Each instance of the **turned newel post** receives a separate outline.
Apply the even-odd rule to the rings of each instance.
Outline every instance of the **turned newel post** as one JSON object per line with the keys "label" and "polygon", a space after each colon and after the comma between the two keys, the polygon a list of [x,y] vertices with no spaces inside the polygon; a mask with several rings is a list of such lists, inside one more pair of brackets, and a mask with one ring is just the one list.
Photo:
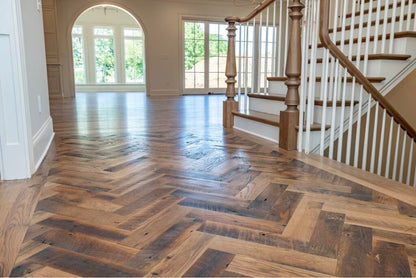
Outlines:
{"label": "turned newel post", "polygon": [[235,17],[230,17],[225,19],[229,25],[227,29],[228,31],[228,45],[227,60],[225,74],[227,78],[226,82],[227,84],[226,95],[227,99],[223,103],[223,125],[225,128],[229,128],[233,127],[234,123],[234,118],[232,112],[238,110],[238,102],[234,100],[236,93],[235,85],[236,81],[235,78],[237,74],[236,63],[235,48],[235,44],[236,28],[235,24],[239,19]]}
{"label": "turned newel post", "polygon": [[293,0],[289,6],[290,11],[289,15],[292,23],[290,32],[288,52],[287,55],[286,74],[287,78],[286,85],[288,89],[285,102],[287,109],[281,112],[280,117],[279,146],[284,149],[289,150],[297,150],[297,132],[296,128],[299,124],[299,111],[297,107],[300,102],[298,89],[300,85],[301,65],[301,28],[302,10],[305,6],[298,0]]}

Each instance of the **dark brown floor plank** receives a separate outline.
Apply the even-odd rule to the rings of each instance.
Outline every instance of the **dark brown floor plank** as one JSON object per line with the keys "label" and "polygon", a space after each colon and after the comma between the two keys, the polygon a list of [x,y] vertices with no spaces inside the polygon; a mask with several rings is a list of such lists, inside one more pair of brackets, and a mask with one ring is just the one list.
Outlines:
{"label": "dark brown floor plank", "polygon": [[373,265],[374,269],[373,276],[376,277],[411,277],[412,275],[410,269],[409,262],[406,251],[405,246],[401,244],[394,243],[382,241],[377,241],[373,249]]}
{"label": "dark brown floor plank", "polygon": [[228,266],[230,262],[231,262],[235,255],[233,254],[211,249],[206,250],[201,256],[187,272],[182,277],[212,277],[219,276]]}
{"label": "dark brown floor plank", "polygon": [[359,277],[372,276],[372,259],[371,255],[372,249],[372,230],[369,228],[351,225],[345,225],[341,237],[339,245],[338,260],[336,275],[344,277]]}
{"label": "dark brown floor plank", "polygon": [[334,213],[325,211],[321,211],[317,222],[316,227],[310,241],[310,250],[312,253],[333,258],[337,257],[338,251],[338,247],[343,227],[345,216],[344,214]]}

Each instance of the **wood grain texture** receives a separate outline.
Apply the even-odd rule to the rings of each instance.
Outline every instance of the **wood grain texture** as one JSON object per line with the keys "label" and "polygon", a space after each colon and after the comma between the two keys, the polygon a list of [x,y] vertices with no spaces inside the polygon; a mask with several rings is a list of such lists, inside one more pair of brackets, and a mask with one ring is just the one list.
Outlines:
{"label": "wood grain texture", "polygon": [[275,145],[237,131],[223,129],[221,116],[222,96],[189,96],[178,98],[148,98],[142,93],[79,94],[75,100],[54,101],[51,107],[55,125],[56,139],[40,171],[31,180],[17,183],[4,182],[0,183],[2,244],[0,267],[3,275],[22,276],[218,276],[226,277],[261,276],[396,276],[414,274],[416,258],[415,190],[378,178],[373,182],[361,171],[334,162],[318,161],[314,157],[283,151]]}

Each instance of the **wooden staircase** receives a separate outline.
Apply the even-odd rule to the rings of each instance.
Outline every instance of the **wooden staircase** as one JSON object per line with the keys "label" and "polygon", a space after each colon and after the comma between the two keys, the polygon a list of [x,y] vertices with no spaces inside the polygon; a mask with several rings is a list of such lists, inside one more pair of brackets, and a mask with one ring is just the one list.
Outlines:
{"label": "wooden staircase", "polygon": [[[332,145],[327,143],[329,136],[333,142],[348,130],[343,127],[344,122],[337,122],[340,117],[346,121],[351,118],[350,128],[356,124],[357,120],[374,106],[380,105],[398,126],[405,131],[403,137],[410,136],[410,148],[404,140],[403,154],[406,148],[413,153],[414,131],[393,107],[385,102],[383,96],[396,84],[405,77],[404,70],[413,66],[416,56],[416,23],[414,9],[416,5],[413,1],[396,1],[386,6],[377,1],[366,0],[357,4],[360,9],[354,12],[340,12],[337,20],[334,16],[333,25],[328,27],[326,31],[331,34],[335,44],[343,54],[339,57],[335,57],[322,40],[311,40],[304,49],[302,59],[297,56],[300,51],[300,30],[297,29],[303,4],[299,1],[292,1],[289,7],[292,22],[290,26],[286,70],[288,76],[273,76],[266,69],[268,86],[246,89],[238,99],[245,98],[243,105],[228,112],[233,116],[232,125],[226,125],[275,142],[285,149],[304,151],[301,145],[310,144],[306,152],[313,151],[320,152],[322,156]],[[342,55],[357,66],[357,70],[364,72],[365,79],[372,85],[366,87],[353,72],[352,68],[340,69],[338,76],[329,74],[328,61],[336,61],[337,65],[345,66],[340,60]],[[265,1],[250,15],[250,19],[260,15],[256,24],[268,28],[273,1]],[[365,91],[370,86],[375,89],[367,95],[358,94],[362,84]],[[345,162],[345,155],[339,149],[337,161]],[[236,79],[228,66],[227,76],[229,81]],[[245,25],[248,19],[228,18]],[[409,157],[408,176],[412,170],[412,159]],[[233,93],[227,90],[228,102],[233,98]],[[305,1],[306,11],[310,2],[320,2],[317,0]],[[299,85],[304,94],[299,102]],[[337,83],[342,94],[337,95],[336,89]],[[310,33],[320,31],[310,26]],[[379,144],[375,139],[377,131],[374,131],[373,143]],[[365,159],[361,166],[364,170],[367,166]],[[308,26],[305,19],[302,31]],[[338,5],[339,0],[331,2],[332,5]],[[306,87],[311,87],[309,95],[305,95],[308,91]],[[297,108],[301,110],[300,114],[294,113]],[[410,25],[415,25],[415,30],[410,30]],[[404,30],[403,24],[408,26],[409,30]],[[262,60],[257,67],[262,68]],[[366,131],[366,139],[371,140]],[[331,157],[336,157],[330,149]],[[337,9],[345,2],[341,1]],[[310,24],[317,19],[311,19]],[[308,78],[302,79],[302,74]],[[416,174],[413,182],[416,184]],[[260,14],[267,12],[267,16]],[[373,153],[370,158],[375,159]],[[404,177],[400,174],[402,182]],[[383,29],[383,33],[377,33]],[[262,22],[267,17],[266,22]]]}

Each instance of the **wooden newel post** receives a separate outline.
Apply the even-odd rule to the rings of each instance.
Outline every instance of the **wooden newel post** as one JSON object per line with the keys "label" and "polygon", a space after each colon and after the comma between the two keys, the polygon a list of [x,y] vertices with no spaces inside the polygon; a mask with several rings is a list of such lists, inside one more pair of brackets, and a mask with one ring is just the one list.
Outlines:
{"label": "wooden newel post", "polygon": [[287,78],[286,85],[288,89],[285,102],[287,109],[281,112],[280,117],[279,146],[286,150],[297,150],[297,130],[296,128],[299,124],[299,113],[298,106],[300,102],[298,89],[300,85],[301,65],[301,28],[302,10],[305,6],[298,0],[293,0],[289,6],[290,11],[289,15],[292,21],[289,40],[289,44],[287,56],[286,73]]}
{"label": "wooden newel post", "polygon": [[235,78],[237,74],[236,63],[235,48],[235,44],[236,28],[235,24],[239,19],[235,17],[225,18],[229,25],[227,29],[228,31],[228,48],[227,57],[226,70],[225,74],[227,78],[226,82],[227,84],[226,95],[227,99],[223,103],[223,125],[225,128],[229,128],[233,127],[234,123],[234,118],[232,112],[238,110],[238,102],[234,100],[236,94],[235,85],[236,81]]}

